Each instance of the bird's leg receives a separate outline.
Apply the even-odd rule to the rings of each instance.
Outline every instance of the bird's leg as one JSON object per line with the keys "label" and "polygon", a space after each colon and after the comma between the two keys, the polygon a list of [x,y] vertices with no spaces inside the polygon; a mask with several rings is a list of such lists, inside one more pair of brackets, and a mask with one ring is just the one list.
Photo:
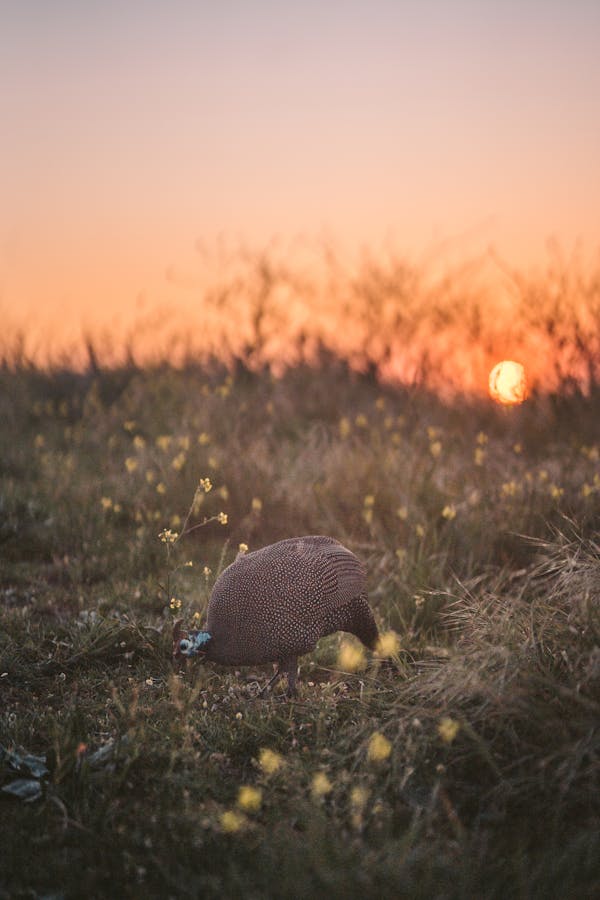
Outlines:
{"label": "bird's leg", "polygon": [[261,696],[273,686],[278,681],[282,674],[281,666],[278,664],[278,669],[270,679],[259,691],[258,696]]}
{"label": "bird's leg", "polygon": [[298,661],[296,656],[282,662],[279,666],[279,671],[281,672],[285,671],[288,682],[287,697],[294,697],[296,694],[296,683],[298,667]]}

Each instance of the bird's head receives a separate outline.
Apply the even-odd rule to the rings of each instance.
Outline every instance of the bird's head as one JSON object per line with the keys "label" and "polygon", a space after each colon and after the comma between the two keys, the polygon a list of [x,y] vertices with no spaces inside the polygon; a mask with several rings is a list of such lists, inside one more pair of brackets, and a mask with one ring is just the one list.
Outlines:
{"label": "bird's head", "polygon": [[182,620],[177,620],[173,626],[173,642],[172,653],[174,661],[180,661],[182,657],[187,658],[198,656],[204,656],[212,636],[207,631],[192,630],[188,632],[182,629]]}

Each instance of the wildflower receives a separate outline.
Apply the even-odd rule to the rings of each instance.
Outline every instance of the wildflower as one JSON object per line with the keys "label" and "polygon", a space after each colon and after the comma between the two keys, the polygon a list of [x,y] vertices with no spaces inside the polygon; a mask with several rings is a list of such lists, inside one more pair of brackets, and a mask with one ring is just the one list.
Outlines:
{"label": "wildflower", "polygon": [[162,495],[166,493],[166,487],[163,482],[159,482],[156,486],[156,492]]}
{"label": "wildflower", "polygon": [[430,441],[435,440],[441,434],[441,430],[437,427],[433,426],[427,426],[427,434]]}
{"label": "wildflower", "polygon": [[136,422],[133,420],[128,420],[123,423],[123,429],[129,432],[133,431],[136,426]]}
{"label": "wildflower", "polygon": [[175,542],[179,536],[177,532],[174,532],[170,529],[163,529],[158,536],[160,540],[164,543],[171,544]]}
{"label": "wildflower", "polygon": [[156,473],[152,470],[147,470],[145,474],[146,481],[148,484],[152,484],[155,481],[156,477]]}
{"label": "wildflower", "polygon": [[543,469],[541,469],[538,474],[538,477],[540,481],[546,481],[548,478],[548,474],[547,470]]}
{"label": "wildflower", "polygon": [[194,563],[191,560],[184,563],[185,567],[193,567]]}
{"label": "wildflower", "polygon": [[351,789],[350,800],[353,809],[363,810],[368,800],[370,792],[367,788],[361,786],[357,786]]}
{"label": "wildflower", "polygon": [[210,456],[208,459],[208,464],[209,468],[214,469],[218,468],[218,462],[215,456]]}
{"label": "wildflower", "polygon": [[204,477],[199,479],[199,487],[203,489],[205,493],[210,492],[212,488],[212,484],[209,477]]}
{"label": "wildflower", "polygon": [[146,442],[144,438],[140,435],[136,435],[133,440],[133,444],[135,448],[140,450],[144,448],[146,444]]}
{"label": "wildflower", "polygon": [[175,514],[171,516],[170,523],[171,527],[175,528],[181,525],[181,517],[177,514]]}
{"label": "wildflower", "polygon": [[415,525],[415,532],[417,537],[421,539],[425,536],[425,529],[423,525],[419,523]]}
{"label": "wildflower", "polygon": [[131,457],[127,457],[125,461],[125,466],[128,472],[133,473],[138,467],[138,462],[135,458]]}
{"label": "wildflower", "polygon": [[260,809],[262,801],[262,791],[259,789],[248,785],[244,785],[239,788],[237,803],[238,807],[246,812],[255,813]]}
{"label": "wildflower", "polygon": [[384,426],[385,430],[389,431],[392,429],[394,421],[393,417],[389,415],[387,415],[384,419]]}
{"label": "wildflower", "polygon": [[218,513],[217,518],[218,522],[222,525],[226,525],[228,521],[228,515],[222,511]]}
{"label": "wildflower", "polygon": [[348,641],[342,641],[338,655],[338,665],[343,671],[350,672],[354,672],[359,671],[365,668],[367,663],[364,651],[362,647]]}
{"label": "wildflower", "polygon": [[564,489],[560,487],[553,483],[550,485],[549,490],[551,497],[556,500],[560,499],[564,493]]}
{"label": "wildflower", "polygon": [[313,799],[317,800],[325,796],[330,793],[333,787],[326,773],[321,771],[316,773],[313,777],[311,784],[311,792]]}
{"label": "wildflower", "polygon": [[183,467],[186,461],[186,454],[182,451],[174,457],[171,463],[172,467],[177,471],[180,471]]}
{"label": "wildflower", "polygon": [[192,621],[194,625],[200,624],[199,623],[201,619],[201,614],[197,611],[193,613],[192,620]]}
{"label": "wildflower", "polygon": [[203,432],[199,434],[197,441],[199,445],[203,446],[207,445],[210,441],[210,437],[208,433],[204,432]]}
{"label": "wildflower", "polygon": [[113,511],[118,514],[120,511],[121,513],[122,508],[121,504],[117,502],[118,503],[114,503],[113,507]]}
{"label": "wildflower", "polygon": [[413,597],[416,609],[420,609],[425,603],[426,602],[424,597],[423,596],[419,594],[414,594]]}
{"label": "wildflower", "polygon": [[398,507],[396,511],[396,515],[403,521],[405,521],[408,517],[408,511],[407,507],[404,505],[399,507]]}
{"label": "wildflower", "polygon": [[406,558],[407,554],[407,552],[405,548],[398,548],[395,552],[396,557],[401,561],[399,562],[404,562]]}
{"label": "wildflower", "polygon": [[203,574],[205,578],[207,578],[211,575],[212,571],[209,567],[205,565],[203,569]]}
{"label": "wildflower", "polygon": [[229,491],[226,485],[222,485],[218,490],[217,492],[219,496],[222,500],[226,502],[229,498]]}
{"label": "wildflower", "polygon": [[251,504],[251,508],[253,512],[260,513],[262,509],[263,504],[261,499],[257,497],[253,497]]}
{"label": "wildflower", "polygon": [[482,466],[486,458],[486,451],[481,447],[476,447],[474,453],[474,461],[476,466]]}
{"label": "wildflower", "polygon": [[343,440],[350,434],[351,430],[351,423],[348,417],[345,416],[340,419],[339,424],[339,429],[340,436]]}
{"label": "wildflower", "polygon": [[399,650],[399,639],[397,634],[391,630],[380,634],[375,651],[377,656],[382,657],[389,657],[397,655]]}
{"label": "wildflower", "polygon": [[359,428],[365,428],[368,426],[368,422],[367,417],[363,414],[358,414],[355,419],[355,425]]}
{"label": "wildflower", "polygon": [[178,446],[183,450],[187,452],[190,446],[190,440],[189,436],[185,435],[183,436],[179,436],[177,442]]}
{"label": "wildflower", "polygon": [[393,432],[391,436],[391,441],[394,446],[398,446],[401,444],[402,440],[401,435],[397,432]]}
{"label": "wildflower", "polygon": [[261,748],[259,752],[259,766],[266,775],[270,775],[275,773],[284,765],[285,761],[283,757],[278,753],[268,748]]}
{"label": "wildflower", "polygon": [[379,732],[375,732],[370,736],[367,751],[367,759],[371,762],[379,762],[383,761],[389,757],[392,749],[391,743],[384,735]]}
{"label": "wildflower", "polygon": [[380,411],[382,411],[385,407],[385,398],[381,396],[379,397],[378,397],[375,403],[375,407]]}
{"label": "wildflower", "polygon": [[182,605],[182,601],[181,600],[174,597],[172,597],[169,605],[171,610],[178,610],[180,609]]}
{"label": "wildflower", "polygon": [[517,454],[521,454],[522,452],[522,445],[519,441],[513,445],[513,451]]}
{"label": "wildflower", "polygon": [[443,717],[438,724],[438,733],[440,737],[444,742],[449,744],[453,742],[460,728],[460,723],[450,717]]}
{"label": "wildflower", "polygon": [[479,446],[485,446],[488,442],[488,437],[486,433],[482,431],[481,431],[477,434],[476,441]]}
{"label": "wildflower", "polygon": [[586,498],[594,491],[594,487],[588,483],[584,483],[582,486],[581,491],[581,495],[585,498]]}
{"label": "wildflower", "polygon": [[431,454],[434,458],[438,458],[442,451],[442,444],[438,439],[437,441],[433,441],[430,445],[429,449]]}
{"label": "wildflower", "polygon": [[39,434],[35,437],[34,441],[34,445],[36,449],[40,449],[44,447],[45,445],[45,438],[43,435]]}
{"label": "wildflower", "polygon": [[452,504],[448,504],[443,507],[442,514],[441,512],[442,517],[450,521],[456,517],[456,507]]}
{"label": "wildflower", "polygon": [[103,496],[100,501],[103,509],[107,510],[111,508],[113,504],[113,501],[108,497]]}
{"label": "wildflower", "polygon": [[368,508],[373,507],[375,502],[375,496],[370,494],[365,496],[364,501],[364,507]]}
{"label": "wildflower", "polygon": [[511,480],[502,484],[501,488],[501,492],[503,496],[508,497],[513,497],[516,495],[518,486],[514,480]]}
{"label": "wildflower", "polygon": [[220,823],[222,831],[226,833],[235,833],[239,831],[243,828],[247,821],[246,817],[244,815],[233,810],[227,810],[222,813],[220,817]]}
{"label": "wildflower", "polygon": [[236,720],[242,720],[243,716],[242,712],[238,711],[235,715]]}
{"label": "wildflower", "polygon": [[171,444],[172,440],[171,436],[167,435],[159,435],[156,439],[155,443],[158,448],[164,452],[168,450]]}
{"label": "wildflower", "polygon": [[238,549],[240,554],[244,554],[248,552],[248,546],[246,543],[242,542],[241,544],[240,542]]}
{"label": "wildflower", "polygon": [[363,511],[363,517],[366,523],[370,525],[372,523],[373,517],[373,509],[371,508],[365,508]]}

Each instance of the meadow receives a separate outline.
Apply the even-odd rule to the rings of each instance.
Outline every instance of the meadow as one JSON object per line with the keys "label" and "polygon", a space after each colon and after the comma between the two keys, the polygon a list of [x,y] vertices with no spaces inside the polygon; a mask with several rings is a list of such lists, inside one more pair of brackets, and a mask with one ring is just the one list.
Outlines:
{"label": "meadow", "polygon": [[[382,382],[367,365],[362,373],[323,347],[317,361],[297,361],[284,371],[242,362],[102,366],[93,354],[83,371],[60,364],[45,370],[25,358],[6,360],[0,372],[0,897],[455,898],[587,898],[600,894],[600,422],[597,390],[536,392],[520,407],[505,410],[484,397],[457,395],[444,401],[423,383]],[[363,659],[353,638],[333,634],[301,661],[298,699],[288,701],[281,684],[273,695],[257,696],[271,670],[234,670],[189,663],[179,671],[171,662],[172,619],[201,620],[215,578],[245,544],[252,550],[288,535],[332,534],[359,555],[367,565],[370,601],[393,660]]]}

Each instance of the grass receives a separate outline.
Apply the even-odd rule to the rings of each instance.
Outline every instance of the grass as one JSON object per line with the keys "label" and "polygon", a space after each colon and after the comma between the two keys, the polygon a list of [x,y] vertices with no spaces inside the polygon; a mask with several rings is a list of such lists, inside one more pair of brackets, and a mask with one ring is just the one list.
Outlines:
{"label": "grass", "polygon": [[[600,892],[600,545],[600,425],[591,400],[535,397],[519,409],[505,410],[464,398],[445,405],[424,390],[386,387],[355,375],[331,357],[317,370],[299,365],[275,380],[268,372],[232,376],[215,367],[44,372],[25,364],[0,371],[0,555],[0,743],[10,752],[44,757],[48,773],[35,803],[0,793],[0,897],[326,897],[505,898],[592,897]],[[193,666],[175,673],[170,662],[171,596],[181,601],[185,618],[204,611],[215,576],[245,542],[251,548],[301,533],[332,533],[367,562],[371,604],[382,629],[398,632],[401,648],[395,668],[374,662],[363,673],[339,671],[340,635],[325,639],[301,665],[299,700],[256,696],[269,672]],[[181,530],[200,477],[210,478],[212,490],[198,492],[188,527],[207,522],[170,546],[157,539],[163,529]],[[259,762],[264,747],[281,756],[282,766],[270,774]],[[0,783],[7,786],[19,775],[6,759],[0,763]],[[240,786],[256,788],[253,808],[239,808]],[[368,754],[374,733],[384,735],[380,760]],[[23,761],[20,776],[35,780]],[[314,778],[326,774],[319,794]]]}

